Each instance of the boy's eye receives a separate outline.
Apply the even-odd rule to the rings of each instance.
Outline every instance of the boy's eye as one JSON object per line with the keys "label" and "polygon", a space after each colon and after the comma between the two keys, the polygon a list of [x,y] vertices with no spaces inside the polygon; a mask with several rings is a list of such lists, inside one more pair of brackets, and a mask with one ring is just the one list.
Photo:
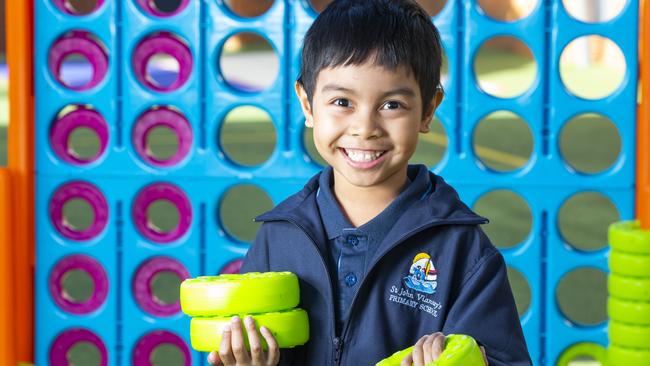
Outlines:
{"label": "boy's eye", "polygon": [[401,107],[401,105],[399,102],[395,101],[387,101],[382,108],[383,109],[397,109]]}
{"label": "boy's eye", "polygon": [[334,100],[334,105],[342,107],[349,107],[349,100],[341,98]]}

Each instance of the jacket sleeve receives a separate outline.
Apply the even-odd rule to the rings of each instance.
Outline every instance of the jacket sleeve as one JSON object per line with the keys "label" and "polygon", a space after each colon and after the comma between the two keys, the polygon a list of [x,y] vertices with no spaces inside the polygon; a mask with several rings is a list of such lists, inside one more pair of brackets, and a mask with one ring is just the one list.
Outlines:
{"label": "jacket sleeve", "polygon": [[471,335],[485,348],[490,366],[527,366],[532,365],[523,334],[514,300],[508,280],[506,267],[503,257],[489,242],[486,235],[479,228],[479,234],[476,240],[481,241],[480,245],[492,247],[479,260],[470,272],[466,274],[457,296],[450,309],[443,330],[444,335],[454,333]]}
{"label": "jacket sleeve", "polygon": [[[263,223],[256,236],[255,240],[245,257],[239,273],[258,272],[267,272],[271,270],[269,253],[270,249],[269,236],[269,229],[273,225],[269,223]],[[294,364],[293,359],[294,357],[292,349],[280,349],[281,356],[280,359],[279,366],[290,366]]]}

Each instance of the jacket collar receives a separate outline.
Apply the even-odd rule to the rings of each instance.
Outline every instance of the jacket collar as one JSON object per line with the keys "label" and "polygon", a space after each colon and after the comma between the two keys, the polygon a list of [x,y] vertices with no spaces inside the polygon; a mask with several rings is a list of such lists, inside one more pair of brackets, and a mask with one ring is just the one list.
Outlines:
{"label": "jacket collar", "polygon": [[[406,235],[413,234],[426,227],[444,225],[456,225],[485,224],[489,220],[476,214],[461,201],[455,189],[446,183],[443,178],[429,171],[429,179],[431,183],[431,188],[424,197],[409,207],[407,211],[401,215],[378,249],[378,254],[390,247]],[[283,220],[293,222],[307,232],[312,237],[323,254],[326,255],[327,251],[325,242],[327,238],[320,215],[316,199],[321,171],[309,180],[302,190],[286,199],[271,210],[255,218],[255,221],[274,221]]]}
{"label": "jacket collar", "polygon": [[372,238],[376,242],[386,237],[398,218],[414,203],[426,196],[432,185],[429,178],[429,172],[425,165],[409,165],[407,172],[408,180],[396,198],[379,214],[367,222],[355,228],[346,217],[336,198],[331,185],[333,181],[333,169],[329,167],[324,168],[319,179],[319,188],[316,194],[316,198],[328,239],[331,240],[341,235],[344,230],[351,229],[358,233],[363,233]]}

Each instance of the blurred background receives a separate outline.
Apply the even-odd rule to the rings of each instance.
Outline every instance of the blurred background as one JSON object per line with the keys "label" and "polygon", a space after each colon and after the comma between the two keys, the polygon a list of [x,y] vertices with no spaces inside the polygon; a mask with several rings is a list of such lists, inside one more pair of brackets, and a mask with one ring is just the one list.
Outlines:
{"label": "blurred background", "polygon": [[[600,99],[616,91],[626,75],[625,60],[618,46],[606,38],[592,35],[576,39],[563,50],[559,62],[560,77],[571,93],[586,99]],[[498,36],[484,43],[475,56],[472,67],[478,86],[483,92],[504,98],[513,98],[537,87],[539,64],[526,44],[511,36]],[[575,117],[566,123],[559,135],[560,150],[567,165],[580,174],[596,174],[610,169],[620,157],[621,139],[615,122],[602,115],[587,113]],[[527,121],[512,112],[498,111],[484,117],[473,132],[473,147],[482,165],[494,171],[508,172],[520,169],[531,159],[535,142]],[[252,33],[236,34],[226,42],[218,64],[228,84],[243,91],[262,90],[273,83],[280,69],[279,60],[272,46],[261,36]],[[254,166],[266,161],[276,146],[275,130],[270,116],[258,107],[239,107],[227,114],[218,142],[231,160],[243,165]],[[606,227],[620,218],[617,208],[601,194],[585,192],[566,202],[559,214],[559,228],[568,244],[579,250],[589,252],[600,250],[607,246]],[[564,278],[557,290],[557,302],[563,313],[577,325],[594,325],[606,321],[606,274],[596,269],[581,269]],[[498,248],[515,247],[530,234],[532,217],[528,204],[512,191],[492,191],[477,201],[472,208],[492,221],[484,229]],[[244,188],[228,192],[222,207],[222,221],[231,235],[244,241],[252,241],[258,227],[250,222],[250,218],[271,207],[274,203],[262,193]],[[584,22],[600,22],[612,19],[626,6],[626,0],[563,0],[562,4],[573,17]],[[0,166],[6,165],[8,116],[7,69],[5,62],[5,0],[0,0]],[[477,0],[478,6],[486,15],[499,21],[510,22],[524,18],[537,8],[539,0]],[[435,121],[432,132],[421,136],[418,148],[412,162],[425,164],[433,169],[443,159],[447,149],[447,133],[439,121]],[[175,154],[179,141],[171,129],[161,127],[149,135],[147,145],[152,154],[162,160]],[[85,84],[92,75],[92,68],[83,57],[71,57],[64,62],[60,74],[67,85]],[[173,58],[161,56],[150,62],[150,74],[156,84],[164,85],[173,82],[178,74],[180,65]],[[233,13],[243,17],[258,17],[270,8],[274,0],[224,0]],[[76,156],[94,156],[99,147],[99,139],[90,131],[80,131],[71,135],[69,143]],[[512,268],[509,274],[519,310],[522,315],[530,304],[531,288],[522,274]],[[83,231],[92,221],[92,209],[81,201],[65,207],[71,226]],[[155,208],[151,218],[162,231],[175,227],[180,217],[172,205]],[[178,278],[171,277],[158,282],[160,297],[171,303],[177,300]],[[71,278],[75,298],[82,299],[92,293],[92,283],[80,273],[78,278]],[[446,6],[447,0],[419,0],[431,17],[436,15]],[[82,14],[95,8],[96,0],[69,0],[69,7]],[[315,162],[323,163],[313,147],[311,130],[305,129],[304,140],[308,152]],[[311,0],[314,11],[322,11],[330,0]],[[179,0],[158,0],[157,8],[174,7]],[[446,63],[443,72],[443,85],[448,92],[454,88],[446,76]],[[159,364],[173,364],[166,355]]]}

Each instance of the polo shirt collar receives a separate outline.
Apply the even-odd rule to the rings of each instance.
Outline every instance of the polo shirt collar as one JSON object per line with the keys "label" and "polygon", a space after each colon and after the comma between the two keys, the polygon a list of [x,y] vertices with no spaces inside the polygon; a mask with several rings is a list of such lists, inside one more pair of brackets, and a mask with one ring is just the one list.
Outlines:
{"label": "polo shirt collar", "polygon": [[428,169],[423,165],[408,165],[407,173],[409,180],[400,194],[378,215],[366,223],[356,228],[348,221],[332,191],[333,177],[333,169],[329,166],[324,169],[319,179],[319,188],[316,199],[328,239],[331,240],[341,235],[344,230],[355,230],[378,239],[384,238],[397,220],[412,204],[425,197],[432,188]]}

